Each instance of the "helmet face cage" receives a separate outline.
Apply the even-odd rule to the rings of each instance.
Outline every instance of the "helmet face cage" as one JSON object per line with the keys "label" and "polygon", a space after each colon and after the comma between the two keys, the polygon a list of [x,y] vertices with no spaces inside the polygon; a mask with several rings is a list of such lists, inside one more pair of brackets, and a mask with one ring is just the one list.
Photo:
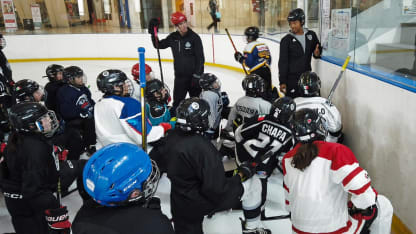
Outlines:
{"label": "helmet face cage", "polygon": [[194,131],[199,133],[203,133],[205,131],[209,128],[209,122],[208,118],[210,114],[210,109],[209,105],[205,100],[197,98],[189,98],[181,102],[176,111],[177,113],[177,125],[181,130],[186,131]]}
{"label": "helmet face cage", "polygon": [[[132,96],[132,95],[134,91],[134,87],[131,81],[127,77],[124,72],[120,71],[122,70],[111,69],[110,70],[106,70],[100,73],[97,78],[97,86],[100,91],[107,95],[128,96]],[[125,85],[127,88],[127,92],[125,95]]]}
{"label": "helmet face cage", "polygon": [[263,78],[255,74],[251,74],[251,75],[246,76],[242,83],[243,88],[246,92],[247,97],[248,96],[255,97],[263,96],[262,95],[265,91],[265,84]]}
{"label": "helmet face cage", "polygon": [[299,90],[301,91],[303,96],[310,97],[319,96],[320,93],[321,83],[319,76],[314,72],[309,72],[309,71],[301,74],[298,83]]}
{"label": "helmet face cage", "polygon": [[170,91],[166,84],[164,84],[159,80],[155,79],[150,81],[149,81],[146,88],[146,98],[149,100],[157,101],[157,102],[165,104],[168,104],[168,101],[170,97]]}
{"label": "helmet face cage", "polygon": [[[72,66],[65,68],[63,71],[63,77],[66,82],[71,84],[77,87],[80,87],[84,86],[87,82],[87,77],[85,73],[84,73],[82,69],[76,66]],[[82,84],[78,83],[75,79],[79,78],[82,80]]]}
{"label": "helmet face cage", "polygon": [[49,137],[53,136],[56,131],[59,127],[59,122],[54,112],[55,111],[50,110],[49,111],[40,117],[35,121],[35,125],[40,133],[41,133],[47,137]]}
{"label": "helmet face cage", "polygon": [[[204,90],[212,90],[216,91],[220,90],[221,86],[221,82],[220,81],[214,74],[208,73],[204,73],[201,77],[199,83],[200,87]],[[215,82],[217,87],[215,88],[214,89],[215,84]]]}
{"label": "helmet face cage", "polygon": [[300,21],[301,25],[303,26],[305,22],[305,15],[304,11],[300,8],[296,8],[296,9],[291,10],[287,18],[288,22],[295,21]]}
{"label": "helmet face cage", "polygon": [[302,143],[309,143],[318,140],[324,140],[328,133],[326,121],[318,111],[317,109],[303,109],[295,113],[294,127],[296,139]]}

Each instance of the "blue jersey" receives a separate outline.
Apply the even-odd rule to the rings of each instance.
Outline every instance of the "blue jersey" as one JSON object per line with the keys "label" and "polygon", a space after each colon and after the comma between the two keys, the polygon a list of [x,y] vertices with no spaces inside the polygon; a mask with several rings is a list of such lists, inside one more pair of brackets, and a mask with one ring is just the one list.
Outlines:
{"label": "blue jersey", "polygon": [[154,101],[149,101],[146,105],[146,111],[148,118],[152,124],[154,126],[158,125],[163,122],[172,124],[171,125],[173,129],[176,121],[171,121],[171,116],[168,108],[166,104],[162,104],[158,102]]}
{"label": "blue jersey", "polygon": [[90,90],[84,86],[79,88],[68,84],[66,84],[58,89],[57,95],[57,99],[58,109],[59,113],[65,121],[73,120],[79,118],[93,118],[94,108],[95,103],[92,99]]}
{"label": "blue jersey", "polygon": [[254,41],[247,44],[244,50],[244,54],[245,58],[244,61],[244,65],[249,68],[249,72],[252,72],[263,66],[269,66],[271,63],[271,58],[270,51],[267,45],[266,44],[255,41]]}

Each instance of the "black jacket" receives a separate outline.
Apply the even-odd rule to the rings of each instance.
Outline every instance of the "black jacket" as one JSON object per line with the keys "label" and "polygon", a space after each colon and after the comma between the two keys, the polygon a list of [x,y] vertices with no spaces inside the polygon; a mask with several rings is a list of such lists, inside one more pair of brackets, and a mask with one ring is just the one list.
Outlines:
{"label": "black jacket", "polygon": [[297,88],[297,83],[301,74],[306,71],[311,71],[311,59],[312,55],[316,58],[313,54],[317,44],[319,44],[319,41],[315,32],[308,30],[305,35],[305,53],[300,42],[290,33],[283,37],[280,43],[280,53],[278,66],[279,68],[279,78],[280,84],[286,84],[288,91],[293,88]]}
{"label": "black jacket", "polygon": [[[192,29],[188,28],[188,32],[182,37],[178,31],[169,34],[166,38],[159,41],[159,48],[164,49],[169,47],[171,48],[174,60],[174,64],[175,76],[188,76],[194,74],[201,75],[204,71],[204,64],[205,60],[204,55],[202,42],[200,37]],[[152,41],[155,48],[156,48],[156,42],[154,37],[152,35]]]}
{"label": "black jacket", "polygon": [[7,59],[2,50],[0,50],[0,67],[2,71],[3,75],[4,75],[8,82],[8,83],[13,82],[12,75],[12,69],[11,71],[10,65]]}
{"label": "black jacket", "polygon": [[59,112],[57,104],[57,93],[58,89],[64,85],[65,83],[61,81],[51,81],[46,84],[45,89],[47,93],[47,97],[45,103],[46,107],[50,110],[52,110],[56,113],[60,113]]}
{"label": "black jacket", "polygon": [[174,234],[172,226],[168,218],[158,209],[152,209],[146,208],[136,205],[121,207],[108,207],[98,206],[93,200],[87,200],[78,212],[73,222],[72,231],[75,234],[89,234],[93,233],[108,234]]}
{"label": "black jacket", "polygon": [[238,195],[234,196],[231,194],[238,194],[242,195],[242,186],[240,177],[238,175],[230,178],[225,177],[224,169],[220,154],[210,141],[199,134],[191,133],[185,133],[177,129],[168,132],[167,137],[163,139],[163,143],[153,149],[150,155],[157,163],[162,165],[166,162],[167,175],[171,182],[171,209],[174,220],[178,216],[188,219],[198,219],[209,213],[220,205],[226,197],[235,197],[237,201]]}

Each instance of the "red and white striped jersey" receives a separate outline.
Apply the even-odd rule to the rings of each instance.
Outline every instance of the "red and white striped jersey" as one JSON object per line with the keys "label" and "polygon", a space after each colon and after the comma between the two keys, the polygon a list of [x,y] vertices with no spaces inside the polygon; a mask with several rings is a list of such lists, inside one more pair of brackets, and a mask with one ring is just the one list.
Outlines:
{"label": "red and white striped jersey", "polygon": [[347,204],[348,198],[348,193],[351,194],[351,200],[356,207],[363,209],[375,204],[377,194],[371,186],[371,181],[366,171],[360,167],[356,158],[349,148],[340,144],[321,141],[314,142],[318,147],[319,151],[318,155],[304,171],[294,168],[291,163],[294,155],[301,144],[299,144],[285,155],[283,159],[283,164],[284,180],[283,185],[285,190],[286,208],[291,214],[291,219],[294,231],[301,233],[343,233],[348,230],[350,226]]}

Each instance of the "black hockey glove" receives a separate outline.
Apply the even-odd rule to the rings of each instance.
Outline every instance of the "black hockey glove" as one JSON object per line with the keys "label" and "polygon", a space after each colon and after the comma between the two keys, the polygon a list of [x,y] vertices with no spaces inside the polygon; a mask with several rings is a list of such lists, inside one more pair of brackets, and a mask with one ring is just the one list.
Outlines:
{"label": "black hockey glove", "polygon": [[225,107],[229,105],[230,101],[227,93],[225,92],[221,92],[221,96],[223,104],[223,107]]}
{"label": "black hockey glove", "polygon": [[365,222],[363,227],[360,233],[364,234],[368,234],[369,232],[370,234],[369,229],[371,225],[376,218],[378,214],[378,209],[376,204],[373,205],[365,209],[360,209],[355,207],[352,203],[353,202],[348,202],[348,211],[350,216],[359,221]]}
{"label": "black hockey glove", "polygon": [[69,218],[68,211],[66,206],[61,206],[60,208],[54,209],[49,209],[45,211],[45,217],[48,224],[49,228],[51,231],[51,233],[55,233],[68,234],[70,233],[71,222],[70,224]]}
{"label": "black hockey glove", "polygon": [[237,62],[242,63],[243,63],[244,59],[244,55],[241,53],[237,51],[236,53],[235,51],[234,57]]}
{"label": "black hockey glove", "polygon": [[158,30],[160,22],[159,18],[153,18],[149,21],[148,28],[148,33],[153,35],[154,37],[154,28],[155,26],[158,33]]}
{"label": "black hockey glove", "polygon": [[242,174],[242,176],[241,181],[243,182],[252,177],[256,172],[256,168],[258,164],[254,162],[248,161],[244,161],[246,162],[241,163],[237,170],[239,171],[237,172]]}

